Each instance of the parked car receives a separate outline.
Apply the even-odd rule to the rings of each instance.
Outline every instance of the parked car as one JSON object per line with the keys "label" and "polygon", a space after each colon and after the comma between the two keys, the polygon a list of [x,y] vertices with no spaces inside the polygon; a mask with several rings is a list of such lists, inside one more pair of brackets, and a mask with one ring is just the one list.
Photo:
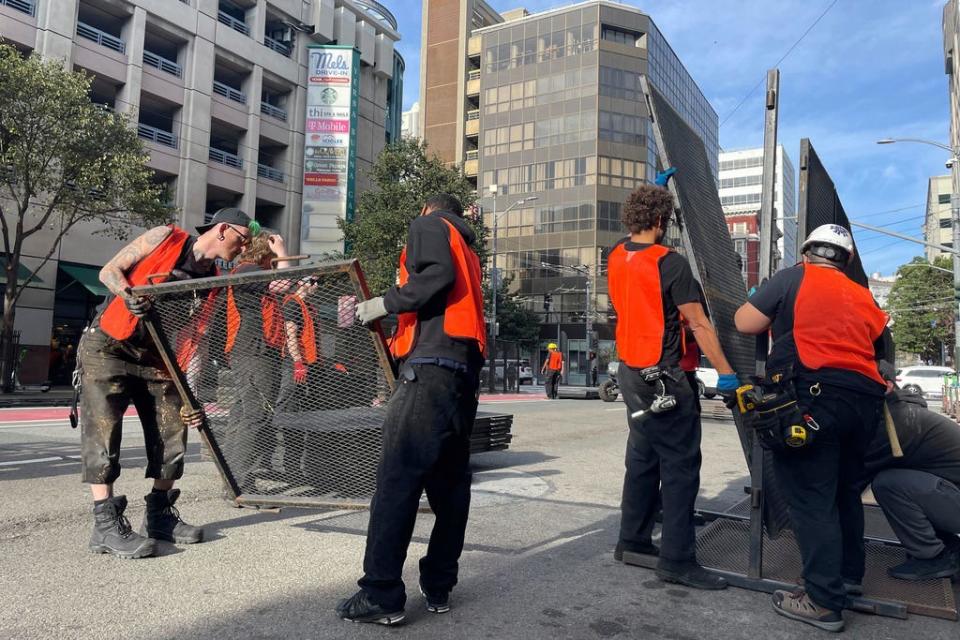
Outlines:
{"label": "parked car", "polygon": [[717,394],[717,390],[718,374],[716,370],[704,356],[701,356],[700,362],[696,372],[696,376],[698,387],[698,394],[708,399],[714,398]]}
{"label": "parked car", "polygon": [[945,376],[955,373],[950,367],[922,365],[900,368],[896,373],[896,382],[904,391],[921,394],[927,399],[941,399]]}
{"label": "parked car", "polygon": [[[528,360],[523,359],[518,362],[516,359],[507,359],[507,380],[508,386],[514,383],[514,381],[519,377],[519,384],[533,384],[534,377],[532,368]],[[496,367],[496,378],[497,384],[500,384],[504,377],[504,367],[502,361],[498,361]],[[482,385],[488,385],[489,364],[481,370],[481,381]]]}

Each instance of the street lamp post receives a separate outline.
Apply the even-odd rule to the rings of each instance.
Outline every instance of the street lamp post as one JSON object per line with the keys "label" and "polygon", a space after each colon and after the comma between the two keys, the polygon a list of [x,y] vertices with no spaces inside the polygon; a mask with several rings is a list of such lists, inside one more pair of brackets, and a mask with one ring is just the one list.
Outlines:
{"label": "street lamp post", "polygon": [[[949,163],[952,178],[951,203],[952,248],[956,251],[960,249],[960,192],[960,150],[939,142],[916,138],[885,138],[876,142],[880,144],[892,144],[898,142],[909,142],[933,146],[947,151],[952,155]],[[953,252],[952,257],[953,266],[955,326],[953,360],[953,367],[956,371],[960,365],[960,254]]]}
{"label": "street lamp post", "polygon": [[[499,274],[497,268],[497,248],[498,226],[499,217],[507,213],[517,206],[538,199],[538,196],[530,196],[521,199],[506,208],[502,213],[498,214],[496,208],[496,201],[498,189],[497,185],[493,184],[488,186],[489,192],[493,199],[492,227],[491,286],[491,308],[492,312],[489,345],[489,391],[494,394],[496,390],[496,361],[497,349],[496,340],[498,331],[497,326],[497,299],[499,283]],[[507,376],[506,366],[503,374],[505,381]]]}

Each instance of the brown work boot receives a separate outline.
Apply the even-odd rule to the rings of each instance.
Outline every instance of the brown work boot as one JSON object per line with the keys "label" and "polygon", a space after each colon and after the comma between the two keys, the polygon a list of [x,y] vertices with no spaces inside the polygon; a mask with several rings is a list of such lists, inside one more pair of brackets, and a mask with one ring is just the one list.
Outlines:
{"label": "brown work boot", "polygon": [[840,612],[821,607],[811,600],[805,591],[801,590],[794,592],[783,590],[776,590],[772,597],[774,610],[779,614],[788,618],[806,623],[826,631],[839,632],[844,629],[844,621]]}

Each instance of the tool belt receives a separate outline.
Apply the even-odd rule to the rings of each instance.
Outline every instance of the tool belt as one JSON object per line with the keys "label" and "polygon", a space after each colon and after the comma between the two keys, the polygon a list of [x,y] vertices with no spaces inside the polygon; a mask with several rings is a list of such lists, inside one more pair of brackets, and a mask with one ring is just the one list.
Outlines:
{"label": "tool belt", "polygon": [[778,373],[762,381],[756,380],[738,388],[736,393],[737,407],[742,417],[743,425],[754,432],[761,446],[772,451],[788,451],[801,449],[812,444],[820,427],[811,415],[798,405],[797,397],[793,377]]}

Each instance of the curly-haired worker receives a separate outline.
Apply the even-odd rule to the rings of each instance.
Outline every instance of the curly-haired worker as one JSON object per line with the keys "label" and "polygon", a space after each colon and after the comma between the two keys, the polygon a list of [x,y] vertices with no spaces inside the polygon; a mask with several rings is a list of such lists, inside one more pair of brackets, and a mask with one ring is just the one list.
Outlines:
{"label": "curly-haired worker", "polygon": [[[631,233],[612,248],[608,261],[609,294],[617,315],[616,342],[621,361],[618,376],[627,408],[629,432],[626,452],[620,535],[614,558],[623,562],[625,553],[659,555],[656,575],[663,580],[703,589],[723,589],[727,581],[703,569],[696,560],[694,506],[699,487],[701,425],[697,394],[679,365],[684,350],[682,321],[686,319],[698,345],[719,371],[718,391],[726,394],[736,390],[736,376],[725,358],[715,331],[701,304],[700,289],[685,258],[660,244],[675,206],[670,192],[659,186],[643,185],[629,196],[622,210],[622,221]],[[663,518],[661,547],[654,546],[651,537],[662,494]],[[669,396],[675,399],[675,407],[669,408]]]}

